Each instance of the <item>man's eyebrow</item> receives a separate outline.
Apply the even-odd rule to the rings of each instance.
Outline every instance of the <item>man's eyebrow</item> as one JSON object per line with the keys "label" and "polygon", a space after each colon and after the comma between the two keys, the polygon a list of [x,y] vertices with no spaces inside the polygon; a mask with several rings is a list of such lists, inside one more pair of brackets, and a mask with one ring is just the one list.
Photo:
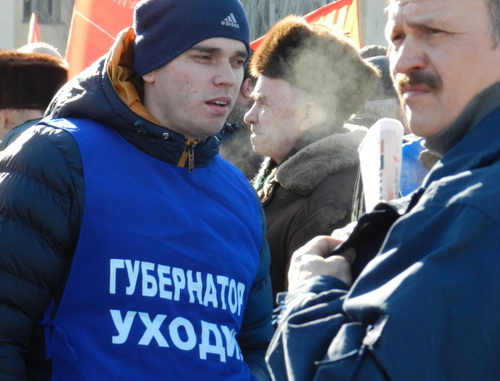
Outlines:
{"label": "man's eyebrow", "polygon": [[[209,46],[201,44],[197,44],[199,45],[195,45],[189,49],[188,50],[196,51],[209,54],[218,54],[222,52],[222,49],[221,49],[217,47]],[[234,54],[234,56],[242,58],[246,60],[248,57],[248,52],[245,50],[237,50]]]}
{"label": "man's eyebrow", "polygon": [[195,45],[189,49],[187,50],[193,50],[208,53],[218,53],[222,50],[220,48],[216,47],[208,46],[200,44],[199,45]]}
{"label": "man's eyebrow", "polygon": [[248,55],[249,56],[247,51],[245,50],[238,50],[235,54],[235,56],[242,58],[246,60],[248,59]]}
{"label": "man's eyebrow", "polygon": [[260,93],[254,92],[253,91],[250,95],[251,98],[255,101],[265,101],[267,99],[266,96]]}
{"label": "man's eyebrow", "polygon": [[446,27],[447,24],[445,20],[438,19],[435,17],[427,16],[422,17],[408,18],[406,21],[409,27],[417,29],[423,29],[434,28],[439,29],[442,27]]}

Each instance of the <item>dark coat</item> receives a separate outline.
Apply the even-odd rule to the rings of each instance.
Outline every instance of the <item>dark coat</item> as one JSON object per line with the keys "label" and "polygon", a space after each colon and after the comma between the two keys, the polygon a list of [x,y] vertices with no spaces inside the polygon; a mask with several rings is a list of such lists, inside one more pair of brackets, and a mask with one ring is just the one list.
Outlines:
{"label": "dark coat", "polygon": [[264,162],[255,183],[264,206],[267,222],[267,236],[271,252],[271,278],[274,296],[287,288],[286,278],[290,259],[294,251],[317,235],[330,234],[334,229],[343,227],[350,222],[353,192],[359,165],[357,149],[366,132],[365,128],[348,124],[341,132],[315,140],[310,136],[305,136],[298,144],[293,153],[278,166],[268,158]]}
{"label": "dark coat", "polygon": [[375,381],[398,380],[497,380],[500,373],[500,363],[497,348],[500,341],[500,276],[500,205],[498,196],[500,165],[500,84],[498,83],[477,96],[449,127],[426,142],[427,146],[443,155],[424,181],[418,202],[392,225],[378,254],[367,266],[350,289],[340,280],[325,275],[309,278],[287,296],[281,317],[282,322],[268,352],[268,363],[276,380],[366,380]]}
{"label": "dark coat", "polygon": [[[38,324],[51,298],[58,300],[63,293],[67,276],[78,239],[84,206],[84,175],[78,146],[70,134],[65,131],[40,124],[25,131],[13,129],[0,143],[0,380],[50,380],[51,366],[46,359],[43,329]],[[186,146],[184,137],[151,122],[136,107],[132,109],[119,95],[116,85],[127,86],[126,82],[135,88],[133,72],[124,71],[125,79],[108,68],[131,60],[126,47],[132,40],[130,31],[123,35],[109,55],[99,60],[79,76],[72,80],[58,93],[49,110],[52,117],[91,117],[114,129],[131,144],[157,159],[176,165],[187,166],[183,159]],[[267,244],[263,241],[259,268],[248,301],[246,314],[238,338],[244,358],[254,373],[266,376],[263,356],[272,335],[270,285],[268,272],[269,258]],[[198,143],[195,149],[195,168],[207,166],[218,153],[219,137],[213,136]],[[123,47],[124,55],[119,54]]]}

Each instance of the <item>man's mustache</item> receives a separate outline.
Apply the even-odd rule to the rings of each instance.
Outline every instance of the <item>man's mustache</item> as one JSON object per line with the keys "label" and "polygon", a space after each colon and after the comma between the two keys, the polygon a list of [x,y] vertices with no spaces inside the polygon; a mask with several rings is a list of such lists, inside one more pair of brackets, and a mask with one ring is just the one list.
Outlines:
{"label": "man's mustache", "polygon": [[433,74],[420,71],[414,71],[408,74],[397,74],[395,82],[396,82],[396,87],[401,95],[402,90],[405,85],[423,85],[427,86],[430,90],[435,91],[439,90],[441,87],[441,81],[438,76]]}

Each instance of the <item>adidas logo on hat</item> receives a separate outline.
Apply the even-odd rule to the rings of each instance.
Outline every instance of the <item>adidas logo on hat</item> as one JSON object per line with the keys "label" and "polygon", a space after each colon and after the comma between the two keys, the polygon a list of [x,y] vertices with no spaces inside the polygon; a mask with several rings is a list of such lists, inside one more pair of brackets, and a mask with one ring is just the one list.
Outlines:
{"label": "adidas logo on hat", "polygon": [[221,25],[234,27],[239,29],[240,27],[233,13],[232,13],[226,17],[221,23]]}

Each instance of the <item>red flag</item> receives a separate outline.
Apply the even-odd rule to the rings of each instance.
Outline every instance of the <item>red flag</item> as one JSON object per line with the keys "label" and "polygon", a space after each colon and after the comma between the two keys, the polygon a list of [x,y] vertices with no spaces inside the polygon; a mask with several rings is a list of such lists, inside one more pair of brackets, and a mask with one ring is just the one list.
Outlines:
{"label": "red flag", "polygon": [[32,12],[30,20],[29,27],[28,38],[27,43],[37,43],[41,42],[40,32],[38,23],[37,14],[33,12]]}
{"label": "red flag", "polygon": [[116,37],[119,32],[127,27],[132,25],[133,11],[134,6],[139,1],[131,0],[76,0],[75,2],[65,58],[69,65],[69,76],[70,78],[77,74],[107,52],[113,44]]}
{"label": "red flag", "polygon": [[[118,32],[132,24],[133,10],[138,0],[75,0],[74,8],[66,52],[66,60],[69,64],[69,77],[76,75],[109,50]],[[304,16],[306,20],[310,22],[318,20],[336,25],[344,31],[353,41],[356,46],[361,47],[361,36],[359,31],[358,0],[337,0],[318,9]],[[251,43],[251,47],[255,50],[261,41],[262,37]]]}
{"label": "red flag", "polygon": [[[353,42],[358,49],[362,46],[361,35],[360,31],[358,6],[359,0],[337,0],[318,9],[302,17],[309,22],[320,21],[334,25],[341,29]],[[251,43],[251,48],[255,51],[265,37],[263,36]]]}

